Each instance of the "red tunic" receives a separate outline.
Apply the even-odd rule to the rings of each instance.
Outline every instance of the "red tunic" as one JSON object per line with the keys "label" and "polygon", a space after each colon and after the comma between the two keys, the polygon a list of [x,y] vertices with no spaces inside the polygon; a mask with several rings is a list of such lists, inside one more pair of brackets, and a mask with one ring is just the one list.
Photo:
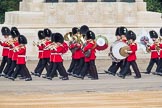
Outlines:
{"label": "red tunic", "polygon": [[87,44],[83,49],[83,51],[84,53],[90,49],[91,50],[90,57],[85,57],[85,60],[84,58],[85,62],[90,62],[88,61],[92,60],[96,58],[95,53],[94,45],[95,43],[88,40],[87,39],[87,43],[85,44]]}
{"label": "red tunic", "polygon": [[51,42],[52,41],[46,40],[45,44],[43,48],[43,57],[41,58],[50,58],[50,50],[45,49],[45,47],[49,45]]}
{"label": "red tunic", "polygon": [[58,46],[56,49],[52,50],[51,51],[50,61],[53,62],[63,62],[62,53],[64,47],[62,46]]}
{"label": "red tunic", "polygon": [[85,56],[84,55],[82,52],[81,48],[81,44],[77,43],[72,43],[74,44],[69,45],[69,49],[77,48],[77,50],[76,51],[72,53],[72,58],[75,59],[79,59]]}
{"label": "red tunic", "polygon": [[162,57],[162,43],[159,44],[160,50],[159,55],[161,59]]}
{"label": "red tunic", "polygon": [[155,48],[155,44],[154,44],[150,46],[151,53],[151,57],[152,59],[157,58],[159,57],[158,52]]}
{"label": "red tunic", "polygon": [[38,46],[40,45],[37,46],[38,48],[39,53],[38,51],[38,57],[39,59],[43,58],[43,47],[44,49],[43,45]]}
{"label": "red tunic", "polygon": [[[16,62],[18,54],[17,52],[13,52],[12,59],[13,60],[15,60]],[[12,44],[14,44],[14,47],[13,48],[19,45],[18,41],[16,41]]]}
{"label": "red tunic", "polygon": [[22,47],[21,47],[17,53],[18,53],[17,60],[17,62],[15,63],[20,64],[26,64],[26,47],[24,46]]}
{"label": "red tunic", "polygon": [[127,61],[132,61],[136,60],[136,57],[137,45],[138,44],[134,43],[129,45],[130,49],[132,52],[132,54],[131,52],[127,58]]}
{"label": "red tunic", "polygon": [[9,46],[6,42],[6,41],[2,43],[0,43],[2,47],[3,46],[2,56],[8,56],[9,50]]}

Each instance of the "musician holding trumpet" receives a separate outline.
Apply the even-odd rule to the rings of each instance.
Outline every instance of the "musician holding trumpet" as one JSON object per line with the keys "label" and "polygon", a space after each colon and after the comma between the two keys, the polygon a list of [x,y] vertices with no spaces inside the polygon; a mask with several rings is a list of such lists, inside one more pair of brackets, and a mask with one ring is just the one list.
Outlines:
{"label": "musician holding trumpet", "polygon": [[50,58],[50,51],[51,50],[47,49],[47,46],[52,42],[50,41],[51,35],[52,33],[50,29],[46,28],[46,30],[45,28],[43,32],[45,36],[45,41],[43,40],[41,44],[42,44],[43,53],[42,54],[42,58],[41,56],[42,60],[41,65],[37,70],[37,72],[33,72],[32,74],[36,76],[40,77],[45,67],[46,67],[46,70],[49,65],[50,61],[49,62]]}
{"label": "musician holding trumpet", "polygon": [[17,54],[17,52],[14,52],[14,51],[19,44],[18,39],[19,35],[20,35],[19,31],[16,27],[12,27],[11,30],[11,34],[12,38],[10,42],[9,40],[9,43],[8,43],[10,47],[9,51],[8,56],[9,59],[7,60],[9,60],[6,67],[4,71],[5,75],[5,78],[10,78],[12,74],[13,73],[16,66]]}
{"label": "musician holding trumpet", "polygon": [[29,71],[26,66],[26,47],[25,45],[27,44],[27,40],[25,36],[21,35],[18,37],[18,39],[19,45],[15,47],[13,51],[16,53],[17,53],[16,65],[16,69],[15,70],[12,74],[11,77],[8,78],[14,81],[17,77],[18,73],[19,74],[21,75],[24,80],[25,78],[25,81],[31,81],[32,79],[31,75],[30,75]]}
{"label": "musician holding trumpet", "polygon": [[7,63],[8,57],[9,47],[8,43],[9,37],[11,33],[10,34],[10,29],[7,27],[2,27],[1,32],[5,39],[4,41],[0,40],[0,44],[3,48],[2,55],[3,56],[2,61],[0,67],[0,76],[4,75],[3,72],[4,68]]}
{"label": "musician holding trumpet", "polygon": [[56,78],[55,74],[56,76],[57,72],[58,71],[61,77],[59,77],[63,80],[69,80],[68,75],[66,72],[65,67],[63,65],[63,60],[62,55],[64,52],[64,47],[63,42],[64,44],[64,39],[62,35],[63,34],[57,33],[53,33],[51,37],[52,45],[51,43],[50,52],[51,50],[50,62],[49,69],[48,70],[45,78],[50,79],[48,80],[52,80],[55,76]]}

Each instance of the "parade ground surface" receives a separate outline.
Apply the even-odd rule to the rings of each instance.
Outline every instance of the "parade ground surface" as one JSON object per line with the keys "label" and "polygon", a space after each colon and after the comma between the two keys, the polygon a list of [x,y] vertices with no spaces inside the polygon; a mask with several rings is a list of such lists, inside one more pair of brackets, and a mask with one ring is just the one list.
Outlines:
{"label": "parade ground surface", "polygon": [[[116,76],[112,76],[104,73],[104,70],[107,70],[108,66],[111,64],[111,60],[105,60],[96,60],[96,65],[98,70],[99,76],[99,80],[92,80],[86,77],[84,80],[78,79],[70,76],[69,79],[71,80],[63,81],[58,78],[54,78],[52,81],[38,77],[33,76],[33,81],[28,82],[18,79],[14,81],[9,80],[2,77],[0,77],[0,108],[162,108],[162,76],[158,76],[150,74],[151,75],[147,75],[143,73],[147,67],[149,59],[141,59],[137,61],[139,67],[142,74],[142,79],[133,79],[134,74],[123,79]],[[31,72],[35,67],[38,61],[28,61],[27,66]],[[69,65],[70,61],[66,60],[68,61],[64,61],[64,66],[67,68]],[[153,70],[154,72],[155,68],[154,66]]]}

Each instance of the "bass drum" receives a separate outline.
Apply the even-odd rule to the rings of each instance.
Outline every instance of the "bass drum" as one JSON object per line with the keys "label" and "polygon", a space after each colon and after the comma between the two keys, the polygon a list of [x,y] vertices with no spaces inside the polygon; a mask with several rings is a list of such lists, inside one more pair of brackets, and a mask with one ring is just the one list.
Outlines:
{"label": "bass drum", "polygon": [[125,50],[130,50],[130,48],[125,42],[119,41],[115,41],[117,42],[114,42],[110,48],[110,51],[109,55],[114,62],[119,62],[127,57],[128,55],[129,54],[125,53]]}

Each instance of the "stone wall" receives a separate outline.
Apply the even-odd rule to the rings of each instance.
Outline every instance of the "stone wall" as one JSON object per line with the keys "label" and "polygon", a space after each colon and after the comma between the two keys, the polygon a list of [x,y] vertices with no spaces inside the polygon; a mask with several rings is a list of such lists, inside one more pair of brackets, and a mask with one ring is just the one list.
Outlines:
{"label": "stone wall", "polygon": [[[84,24],[88,25],[97,35],[100,34],[105,35],[108,39],[110,45],[115,39],[114,35],[116,27],[122,25],[127,27],[135,31],[138,37],[141,34],[142,30],[148,31],[154,29],[158,32],[162,24],[161,13],[150,12],[146,11],[146,3],[141,0],[136,0],[136,2],[130,2],[132,3],[124,2],[101,2],[101,0],[97,2],[81,2],[81,0],[77,0],[80,2],[64,2],[61,0],[57,3],[44,3],[44,0],[23,0],[20,4],[20,11],[6,12],[5,19],[5,23],[1,26],[10,26],[8,27],[17,26],[20,30],[21,34],[23,34],[27,37],[29,42],[27,48],[28,46],[27,56],[28,54],[29,59],[35,59],[37,55],[37,48],[32,45],[33,40],[37,40],[37,34],[38,30],[43,29],[48,27],[54,32],[60,32],[64,34],[70,31],[72,27],[76,26],[79,27]],[[108,50],[101,52],[97,52],[98,58],[110,58],[106,55],[108,54]],[[149,57],[149,54],[144,54],[140,48],[138,53],[139,57]],[[65,55],[65,59],[70,59],[70,52]]]}

